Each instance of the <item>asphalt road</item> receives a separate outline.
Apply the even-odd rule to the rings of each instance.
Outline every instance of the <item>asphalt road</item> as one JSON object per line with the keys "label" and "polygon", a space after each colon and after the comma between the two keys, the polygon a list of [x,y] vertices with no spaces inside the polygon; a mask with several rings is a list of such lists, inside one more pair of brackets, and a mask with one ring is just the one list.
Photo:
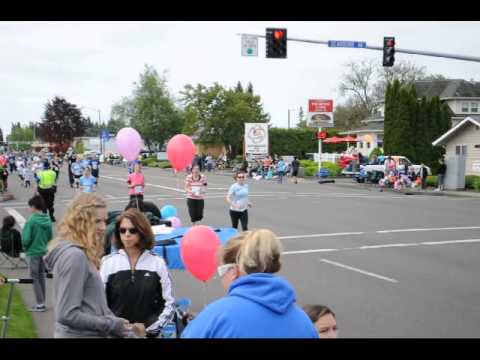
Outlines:
{"label": "asphalt road", "polygon": [[[349,187],[338,184],[324,184],[303,180],[299,184],[287,183],[279,184],[273,181],[256,181],[249,179],[252,207],[249,211],[249,228],[271,228],[282,240],[284,249],[282,275],[292,283],[296,290],[298,304],[326,304],[336,312],[340,337],[378,338],[435,337],[480,337],[480,313],[477,306],[480,295],[480,263],[476,260],[480,255],[480,198],[464,198],[445,196],[411,196],[356,186]],[[147,184],[145,199],[154,201],[159,208],[169,203],[175,206],[184,225],[190,225],[183,188],[183,176],[176,177],[171,171],[146,168],[144,172]],[[233,180],[230,176],[207,173],[209,188],[205,204],[205,224],[220,227],[231,226],[225,196]],[[194,312],[202,309],[206,297],[208,303],[224,294],[219,281],[215,278],[208,282],[206,288],[189,274],[182,271],[172,271],[175,296],[192,298]],[[123,209],[128,201],[125,168],[102,165],[98,192],[104,195],[111,209]],[[14,211],[24,218],[28,217],[27,201],[34,191],[20,188],[18,178],[15,173],[9,181],[16,200],[0,204],[1,217]],[[75,191],[69,188],[64,166],[60,178],[55,207],[57,220],[61,218]],[[53,311],[34,315],[41,324],[40,336],[49,336],[53,322]]]}

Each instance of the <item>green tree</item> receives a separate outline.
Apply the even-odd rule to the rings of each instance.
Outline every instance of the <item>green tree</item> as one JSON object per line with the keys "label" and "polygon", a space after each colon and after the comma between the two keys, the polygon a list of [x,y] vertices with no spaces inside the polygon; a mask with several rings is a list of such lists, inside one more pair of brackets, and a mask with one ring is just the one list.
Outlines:
{"label": "green tree", "polygon": [[232,159],[241,152],[243,146],[244,126],[246,122],[269,122],[269,115],[264,113],[259,97],[248,92],[239,92],[234,89],[226,89],[218,83],[216,83],[208,88],[203,85],[199,84],[195,87],[187,84],[181,93],[182,97],[182,101],[185,106],[185,121],[183,130],[190,134],[195,134],[199,143],[206,144],[223,144],[227,150],[227,156]]}
{"label": "green tree", "polygon": [[235,91],[241,93],[243,92],[243,88],[240,81],[239,80],[235,88]]}
{"label": "green tree", "polygon": [[126,121],[123,119],[115,119],[112,117],[108,122],[106,126],[107,130],[112,133],[116,134],[119,130],[125,127],[127,127]]}
{"label": "green tree", "polygon": [[112,107],[112,118],[115,125],[126,124],[134,128],[140,133],[147,147],[162,147],[167,140],[174,135],[180,132],[183,126],[183,117],[180,112],[176,107],[173,98],[169,92],[165,76],[160,76],[153,66],[145,65],[145,68],[130,97],[125,97]]}
{"label": "green tree", "polygon": [[337,105],[334,110],[334,117],[335,127],[344,130],[348,130],[359,127],[361,125],[361,121],[367,119],[369,116],[367,109],[363,106],[349,99],[345,105]]}
{"label": "green tree", "polygon": [[43,119],[39,126],[39,137],[44,141],[55,143],[63,151],[65,151],[73,140],[74,137],[83,136],[85,132],[85,120],[77,106],[68,102],[64,98],[56,97],[45,105],[45,111]]}
{"label": "green tree", "polygon": [[254,91],[253,90],[253,86],[251,82],[249,82],[247,87],[247,91],[246,89],[247,93],[248,93],[252,95],[253,95]]}

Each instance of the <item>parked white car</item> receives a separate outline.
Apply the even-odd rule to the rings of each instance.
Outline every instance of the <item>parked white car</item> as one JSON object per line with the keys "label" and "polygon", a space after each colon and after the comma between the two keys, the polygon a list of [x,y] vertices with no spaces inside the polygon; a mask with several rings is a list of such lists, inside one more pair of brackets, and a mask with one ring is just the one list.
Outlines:
{"label": "parked white car", "polygon": [[[404,169],[405,164],[407,164],[409,168],[413,168],[416,174],[419,172],[421,165],[413,164],[412,163],[407,157],[401,156],[391,156],[391,157],[396,163],[397,171],[403,171]],[[365,165],[360,168],[364,169],[366,173],[370,173],[374,171],[385,172],[385,165],[383,164],[380,164],[376,165]],[[428,175],[432,175],[431,169],[428,166],[424,165],[427,169]],[[389,156],[385,156],[385,161],[388,157]]]}

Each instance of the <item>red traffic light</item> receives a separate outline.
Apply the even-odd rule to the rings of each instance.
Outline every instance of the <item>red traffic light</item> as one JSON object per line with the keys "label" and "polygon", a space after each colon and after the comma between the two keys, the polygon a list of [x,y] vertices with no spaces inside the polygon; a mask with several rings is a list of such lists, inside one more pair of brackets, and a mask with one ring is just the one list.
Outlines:
{"label": "red traffic light", "polygon": [[274,30],[274,36],[275,40],[279,41],[280,40],[284,37],[284,31],[280,30],[276,30],[275,32]]}

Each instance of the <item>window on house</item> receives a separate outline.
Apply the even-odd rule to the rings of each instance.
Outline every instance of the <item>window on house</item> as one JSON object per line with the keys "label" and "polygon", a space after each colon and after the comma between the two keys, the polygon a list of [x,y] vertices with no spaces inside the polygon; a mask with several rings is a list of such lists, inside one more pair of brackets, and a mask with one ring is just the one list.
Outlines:
{"label": "window on house", "polygon": [[456,145],[455,149],[455,153],[456,155],[460,155],[461,150],[461,146],[460,145]]}
{"label": "window on house", "polygon": [[365,144],[367,145],[367,149],[370,149],[371,144],[372,143],[368,142]]}
{"label": "window on house", "polygon": [[363,142],[359,142],[359,148],[363,148]]}
{"label": "window on house", "polygon": [[462,102],[461,105],[461,112],[464,113],[468,113],[469,111],[469,103],[467,102]]}
{"label": "window on house", "polygon": [[467,145],[462,145],[462,155],[467,155]]}
{"label": "window on house", "polygon": [[476,102],[472,102],[470,105],[470,109],[472,113],[478,113],[478,103]]}

